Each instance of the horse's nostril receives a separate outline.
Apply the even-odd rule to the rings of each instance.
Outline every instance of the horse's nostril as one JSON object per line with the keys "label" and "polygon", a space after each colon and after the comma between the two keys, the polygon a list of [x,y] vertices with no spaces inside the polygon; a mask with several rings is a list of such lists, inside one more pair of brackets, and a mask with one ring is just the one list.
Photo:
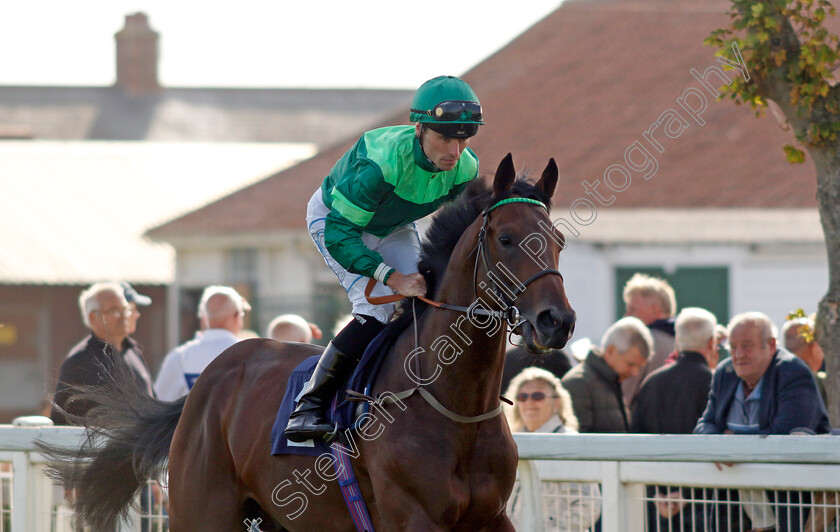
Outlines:
{"label": "horse's nostril", "polygon": [[556,314],[551,310],[545,310],[537,315],[537,326],[539,330],[545,333],[550,333],[563,324],[558,322],[558,317],[562,323],[562,319],[558,313]]}

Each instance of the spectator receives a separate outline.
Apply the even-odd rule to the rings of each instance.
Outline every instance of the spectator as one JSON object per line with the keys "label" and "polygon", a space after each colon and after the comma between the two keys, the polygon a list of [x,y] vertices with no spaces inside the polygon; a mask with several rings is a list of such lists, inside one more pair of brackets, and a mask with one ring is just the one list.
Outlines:
{"label": "spectator", "polygon": [[650,332],[641,320],[634,317],[625,317],[613,324],[605,333],[601,343],[601,349],[592,349],[583,362],[570,370],[562,379],[563,385],[571,394],[574,411],[580,425],[580,432],[621,433],[630,431],[627,411],[621,392],[621,381],[638,374],[653,349],[653,342]]}
{"label": "spectator", "polygon": [[[127,282],[121,282],[120,284],[123,288],[124,295],[128,303],[131,310],[129,317],[129,324],[127,342],[131,345],[133,350],[137,353],[138,357],[132,357],[127,361],[134,366],[134,369],[143,376],[143,379],[149,394],[154,395],[152,384],[153,381],[144,356],[142,346],[131,336],[136,332],[138,320],[142,316],[138,306],[147,306],[151,305],[152,301],[150,297],[140,294]],[[137,363],[142,360],[142,364]]]}
{"label": "spectator", "polygon": [[267,337],[279,341],[289,341],[305,343],[311,343],[313,339],[320,339],[323,334],[316,324],[309,322],[299,315],[293,314],[285,314],[276,317],[270,323],[267,329]]}
{"label": "spectator", "polygon": [[[513,432],[576,434],[578,424],[573,411],[570,395],[562,386],[559,379],[551,373],[541,368],[531,367],[525,369],[512,380],[506,395],[514,398],[514,406],[507,408],[508,422]],[[563,483],[559,482],[542,482],[544,530],[552,532],[586,531],[599,519],[601,510],[600,492],[596,484]],[[521,519],[521,505],[519,501],[519,486],[517,482],[509,501],[509,514],[514,524],[518,529]],[[541,465],[539,460],[536,464],[538,470]]]}
{"label": "spectator", "polygon": [[139,310],[138,306],[147,306],[151,305],[152,301],[150,297],[140,294],[127,282],[122,282],[121,285],[123,287],[124,295],[128,303],[131,310],[128,334],[131,336],[136,332],[137,327],[137,323],[142,314]]}
{"label": "spectator", "polygon": [[71,401],[72,387],[98,385],[102,384],[107,374],[112,373],[118,364],[127,366],[136,379],[138,385],[152,395],[151,376],[139,347],[129,336],[131,325],[131,310],[122,286],[116,283],[95,283],[79,295],[79,305],[83,322],[91,331],[81,342],[71,349],[61,366],[54,396],[54,404],[50,416],[56,425],[64,425],[81,421],[74,418],[84,416],[92,405],[81,401]]}
{"label": "spectator", "polygon": [[195,338],[177,347],[165,357],[154,387],[158,397],[166,401],[173,401],[187,394],[202,371],[220,354],[239,340],[236,335],[243,329],[245,312],[250,311],[250,305],[235,289],[225,286],[210,286],[205,289],[199,302],[198,313],[202,330],[196,333]]}
{"label": "spectator", "polygon": [[[706,405],[712,380],[712,372],[718,361],[717,320],[713,314],[703,308],[684,308],[675,321],[676,341],[679,353],[675,363],[661,367],[649,375],[641,386],[632,415],[632,432],[657,434],[691,434]],[[648,497],[656,497],[656,503],[648,503],[648,526],[650,531],[692,529],[692,523],[702,523],[705,509],[702,503],[689,502],[698,497],[701,501],[709,498],[711,491],[688,488],[683,489],[648,486]]]}
{"label": "spectator", "polygon": [[822,349],[813,337],[814,331],[814,322],[809,318],[796,318],[785,323],[782,328],[783,348],[800,358],[810,369],[815,378],[822,398],[825,403],[826,398],[825,379],[826,379],[824,353]]}
{"label": "spectator", "polygon": [[682,310],[676,320],[676,342],[679,354],[674,364],[663,366],[649,375],[640,388],[632,418],[633,432],[657,434],[691,434],[706,405],[711,385],[712,371],[718,363],[718,346],[715,335],[717,322],[716,317],[705,309],[691,307]]}
{"label": "spectator", "polygon": [[[793,432],[828,433],[830,429],[828,418],[811,371],[801,360],[784,350],[777,349],[775,327],[766,315],[756,312],[738,314],[730,321],[728,329],[731,358],[724,361],[715,372],[707,405],[694,430],[696,434],[789,434]],[[767,492],[766,497],[776,505],[775,524],[779,532],[799,531],[800,509],[810,503],[809,496],[795,492],[790,494]],[[756,498],[754,489],[740,496],[750,495],[745,508],[755,520],[755,510],[764,506],[748,504]],[[761,515],[762,520],[768,521],[753,526],[769,526],[774,516]],[[762,500],[765,496],[758,492]]]}
{"label": "spectator", "polygon": [[675,345],[674,317],[676,313],[676,300],[674,290],[667,281],[637,272],[626,284],[623,291],[623,297],[626,309],[624,315],[639,318],[650,329],[654,343],[654,348],[645,366],[638,375],[629,378],[622,382],[622,390],[627,405],[632,409],[641,384],[648,375],[665,364],[666,359],[674,351]]}

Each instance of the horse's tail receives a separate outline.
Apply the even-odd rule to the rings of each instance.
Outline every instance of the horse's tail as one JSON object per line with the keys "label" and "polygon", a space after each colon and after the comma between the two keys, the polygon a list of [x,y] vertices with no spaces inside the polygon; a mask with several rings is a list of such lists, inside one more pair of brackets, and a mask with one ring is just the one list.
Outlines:
{"label": "horse's tail", "polygon": [[98,386],[81,386],[73,388],[69,403],[79,401],[94,405],[83,418],[68,416],[75,421],[79,421],[86,427],[84,440],[79,448],[65,448],[37,442],[38,450],[46,456],[48,475],[61,482],[66,488],[74,490],[72,506],[76,513],[96,530],[113,530],[116,522],[126,517],[133,501],[148,480],[161,479],[166,470],[170,444],[187,397],[169,403],[149,397],[125,368],[108,372],[105,384]]}

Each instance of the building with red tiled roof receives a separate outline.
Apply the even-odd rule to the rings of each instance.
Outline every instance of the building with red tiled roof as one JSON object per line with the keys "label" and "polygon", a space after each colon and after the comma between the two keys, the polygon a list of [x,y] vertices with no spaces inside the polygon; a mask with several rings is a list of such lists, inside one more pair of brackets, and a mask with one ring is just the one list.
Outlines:
{"label": "building with red tiled roof", "polygon": [[[556,158],[561,172],[552,219],[570,243],[560,262],[569,287],[569,297],[579,314],[578,334],[597,338],[624,308],[619,289],[634,270],[666,275],[677,288],[678,306],[706,306],[724,320],[744,310],[762,310],[780,323],[787,311],[798,306],[813,311],[827,284],[824,247],[816,206],[815,172],[811,164],[790,165],[781,147],[792,140],[773,110],[758,120],[749,108],[716,99],[717,88],[736,76],[750,76],[742,69],[725,69],[702,39],[727,22],[728,1],[602,0],[571,0],[463,76],[481,97],[487,123],[471,144],[481,159],[481,173],[490,174],[503,156],[511,151],[518,168],[539,172],[550,157]],[[193,265],[212,248],[222,256],[243,245],[254,254],[254,290],[269,299],[312,312],[311,294],[319,287],[336,286],[304,230],[305,204],[335,161],[359,136],[355,135],[310,159],[218,201],[150,231],[151,238],[173,243],[183,264]],[[407,123],[407,110],[385,120],[382,124]],[[177,280],[185,287],[194,283],[187,272]]]}

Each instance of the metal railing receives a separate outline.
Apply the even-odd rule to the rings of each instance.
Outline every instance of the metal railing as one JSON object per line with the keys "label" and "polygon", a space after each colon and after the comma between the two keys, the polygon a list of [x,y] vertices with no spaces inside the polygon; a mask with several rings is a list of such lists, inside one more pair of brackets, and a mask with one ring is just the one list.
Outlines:
{"label": "metal railing", "polygon": [[[649,529],[646,523],[647,504],[652,501],[645,488],[650,485],[740,490],[804,491],[812,496],[807,504],[798,503],[804,509],[816,508],[825,515],[836,511],[836,492],[840,490],[840,439],[830,436],[728,436],[515,434],[520,458],[518,495],[521,506],[518,531],[543,532],[543,482],[566,482],[598,484],[600,488],[600,519],[602,532],[643,532]],[[0,497],[0,532],[59,532],[55,515],[56,496],[51,481],[44,476],[42,458],[34,449],[33,442],[37,439],[50,443],[70,446],[79,445],[82,429],[69,427],[48,427],[26,428],[0,425],[0,463],[12,464],[0,469],[0,482],[5,482],[9,500]],[[121,528],[125,531],[140,531],[140,515],[135,513]],[[723,532],[720,524],[698,523],[692,531]],[[747,502],[703,501],[707,505],[729,505],[740,511]],[[559,526],[559,530],[578,530]]]}
{"label": "metal railing", "polygon": [[[602,492],[601,529],[605,532],[642,532],[648,530],[669,530],[648,522],[646,486],[659,485],[674,487],[719,489],[740,492],[752,490],[760,493],[801,492],[814,495],[809,503],[797,503],[805,516],[811,508],[829,518],[837,510],[835,493],[840,489],[840,440],[832,436],[767,436],[597,435],[515,434],[520,456],[519,469],[522,496],[529,506],[522,514],[520,530],[542,532],[544,528],[541,490],[545,481],[599,483]],[[686,530],[716,532],[748,530],[743,525],[711,520],[697,522]],[[747,504],[743,501],[701,500],[697,502],[704,504],[709,512],[738,510],[739,514]],[[783,528],[813,532],[837,528],[819,528],[802,517],[802,521]],[[576,530],[572,525],[560,530]]]}

